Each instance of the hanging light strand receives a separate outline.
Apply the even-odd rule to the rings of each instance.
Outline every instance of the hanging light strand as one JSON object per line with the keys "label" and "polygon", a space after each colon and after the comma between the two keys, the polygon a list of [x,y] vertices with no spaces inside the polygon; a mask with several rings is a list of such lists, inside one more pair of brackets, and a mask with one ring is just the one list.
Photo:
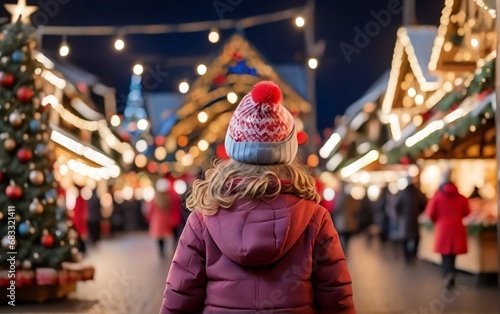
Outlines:
{"label": "hanging light strand", "polygon": [[195,22],[176,24],[137,25],[131,25],[118,27],[114,26],[45,26],[37,30],[40,35],[56,35],[79,36],[114,36],[118,33],[123,36],[134,34],[154,34],[183,33],[209,31],[215,28],[219,30],[226,29],[241,29],[254,27],[260,25],[272,23],[295,18],[302,15],[305,11],[305,7],[297,7],[273,13],[249,17],[238,20],[231,20],[227,19],[221,20]]}

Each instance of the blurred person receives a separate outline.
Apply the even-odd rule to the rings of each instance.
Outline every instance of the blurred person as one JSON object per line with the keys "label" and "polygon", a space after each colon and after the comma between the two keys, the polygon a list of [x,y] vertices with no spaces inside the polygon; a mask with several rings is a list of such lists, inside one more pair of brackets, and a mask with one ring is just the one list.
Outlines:
{"label": "blurred person", "polygon": [[89,232],[89,236],[92,244],[96,244],[100,238],[101,234],[101,221],[102,217],[101,212],[101,206],[99,197],[98,197],[96,189],[93,189],[91,198],[87,202],[88,206],[88,210],[87,227]]}
{"label": "blurred person", "polygon": [[398,223],[398,230],[402,245],[405,262],[408,264],[414,262],[417,256],[419,240],[420,240],[419,226],[419,216],[425,209],[427,203],[427,199],[426,197],[415,184],[412,176],[407,176],[408,185],[396,195],[395,204],[395,212]]}
{"label": "blurred person", "polygon": [[336,194],[335,201],[335,205],[333,210],[331,213],[331,217],[338,233],[343,250],[347,252],[349,240],[359,229],[359,222],[360,202],[354,199],[351,194],[346,192],[347,183],[345,181],[341,181],[339,189]]}
{"label": "blurred person", "polygon": [[467,238],[466,229],[461,220],[470,213],[469,203],[466,197],[460,194],[456,186],[451,180],[451,173],[448,169],[444,174],[442,182],[438,190],[428,203],[426,213],[434,223],[435,227],[435,243],[434,250],[442,255],[442,269],[446,287],[452,289],[455,284],[455,261],[457,255],[467,253]]}
{"label": "blurred person", "polygon": [[156,181],[156,189],[154,198],[146,205],[147,219],[149,222],[149,232],[150,236],[156,239],[158,246],[158,251],[161,258],[165,257],[165,251],[169,254],[173,254],[175,245],[174,234],[174,230],[176,226],[176,222],[172,215],[173,209],[175,205],[175,193],[170,182],[163,178]]}
{"label": "blurred person", "polygon": [[326,209],[319,205],[320,197],[315,187],[315,180],[306,166],[298,162],[296,156],[298,147],[293,116],[281,104],[281,90],[272,82],[260,82],[241,101],[231,118],[225,141],[226,150],[230,159],[216,161],[212,167],[206,171],[205,178],[196,180],[187,201],[187,207],[193,211],[186,224],[169,271],[160,313],[218,313],[223,312],[254,313],[258,312],[303,313],[323,312],[334,313],[355,313],[353,301],[351,280],[343,252],[332,222]]}
{"label": "blurred person", "polygon": [[373,213],[372,212],[373,218],[373,223],[376,228],[374,228],[377,235],[380,241],[384,243],[388,240],[389,226],[389,217],[387,213],[388,200],[391,195],[387,185],[381,188],[379,196],[372,207]]}
{"label": "blurred person", "polygon": [[78,191],[78,195],[76,198],[74,207],[72,213],[71,220],[73,224],[74,228],[78,234],[79,240],[78,242],[80,251],[85,254],[86,252],[86,243],[88,239],[89,234],[87,225],[88,215],[88,205],[87,201],[83,198],[81,194],[82,186],[76,186]]}

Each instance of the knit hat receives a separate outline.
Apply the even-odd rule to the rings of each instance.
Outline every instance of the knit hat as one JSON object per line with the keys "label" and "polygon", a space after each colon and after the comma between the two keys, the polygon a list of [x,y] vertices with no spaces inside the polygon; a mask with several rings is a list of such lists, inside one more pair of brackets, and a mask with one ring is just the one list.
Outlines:
{"label": "knit hat", "polygon": [[225,148],[229,157],[240,162],[259,165],[288,164],[294,160],[297,153],[298,147],[294,119],[291,113],[281,105],[282,95],[278,86],[272,82],[267,81],[263,81],[256,84],[250,93],[244,96],[240,103],[234,112],[229,124],[225,140]]}

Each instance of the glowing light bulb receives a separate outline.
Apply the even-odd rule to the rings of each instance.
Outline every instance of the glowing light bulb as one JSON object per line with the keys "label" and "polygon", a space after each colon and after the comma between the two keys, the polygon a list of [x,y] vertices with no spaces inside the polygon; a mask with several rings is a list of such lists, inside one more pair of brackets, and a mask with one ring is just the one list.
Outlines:
{"label": "glowing light bulb", "polygon": [[133,69],[133,73],[136,75],[141,75],[143,73],[144,69],[142,65],[141,64],[138,64],[134,65]]}
{"label": "glowing light bulb", "polygon": [[220,34],[219,33],[216,29],[212,29],[209,34],[208,37],[209,41],[212,43],[216,43],[218,42],[220,38]]}
{"label": "glowing light bulb", "polygon": [[209,147],[209,143],[205,140],[203,139],[198,142],[198,147],[200,150],[201,151],[206,151]]}
{"label": "glowing light bulb", "polygon": [[295,23],[297,27],[302,28],[305,24],[305,19],[301,16],[297,16],[295,20]]}
{"label": "glowing light bulb", "polygon": [[121,38],[117,38],[114,43],[114,46],[117,51],[120,51],[124,49],[125,45],[125,43],[123,39]]}
{"label": "glowing light bulb", "polygon": [[206,112],[202,111],[198,114],[198,119],[200,123],[204,123],[207,122],[208,118],[208,114]]}
{"label": "glowing light bulb", "polygon": [[149,125],[149,122],[145,119],[140,119],[137,123],[137,127],[138,129],[143,131],[147,129]]}
{"label": "glowing light bulb", "polygon": [[59,52],[60,56],[65,57],[69,55],[70,49],[66,40],[63,40],[59,49]]}
{"label": "glowing light bulb", "polygon": [[206,74],[207,70],[207,69],[206,65],[202,64],[201,64],[200,65],[199,64],[197,68],[197,72],[199,75],[203,75]]}
{"label": "glowing light bulb", "polygon": [[477,48],[479,44],[479,42],[477,38],[473,38],[472,40],[471,38],[471,45],[473,48]]}
{"label": "glowing light bulb", "polygon": [[190,87],[188,83],[185,81],[184,81],[179,84],[179,91],[184,94],[188,92],[189,91],[189,87]]}
{"label": "glowing light bulb", "polygon": [[232,104],[235,104],[237,102],[238,98],[237,94],[233,92],[229,92],[227,96],[228,101]]}
{"label": "glowing light bulb", "polygon": [[116,127],[120,125],[121,121],[119,116],[115,114],[111,117],[110,122],[112,126]]}
{"label": "glowing light bulb", "polygon": [[416,90],[412,87],[408,89],[408,96],[413,97],[415,97],[416,93]]}
{"label": "glowing light bulb", "polygon": [[308,65],[310,69],[316,69],[318,66],[318,60],[315,58],[310,58],[308,61]]}

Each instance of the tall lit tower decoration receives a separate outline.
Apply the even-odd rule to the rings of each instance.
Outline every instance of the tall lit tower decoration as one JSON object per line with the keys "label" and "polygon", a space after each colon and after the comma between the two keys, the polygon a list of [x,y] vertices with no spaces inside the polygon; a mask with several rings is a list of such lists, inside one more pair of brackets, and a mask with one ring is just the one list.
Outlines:
{"label": "tall lit tower decoration", "polygon": [[140,153],[147,154],[149,149],[152,144],[152,137],[150,133],[150,124],[145,107],[144,97],[142,91],[141,76],[143,69],[142,65],[136,64],[133,69],[134,73],[131,78],[130,86],[130,90],[128,95],[124,112],[124,118],[122,124],[124,131],[130,135],[130,141]]}

